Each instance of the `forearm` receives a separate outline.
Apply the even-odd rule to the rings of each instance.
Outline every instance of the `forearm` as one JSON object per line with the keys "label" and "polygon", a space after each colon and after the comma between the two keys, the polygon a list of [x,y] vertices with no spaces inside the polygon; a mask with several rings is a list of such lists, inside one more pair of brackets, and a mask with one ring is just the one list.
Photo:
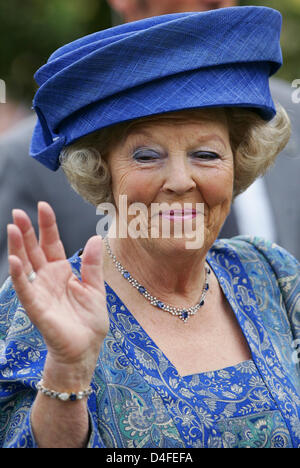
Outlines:
{"label": "forearm", "polygon": [[86,399],[73,402],[63,402],[59,400],[50,398],[40,393],[37,396],[32,409],[31,420],[32,428],[38,448],[86,448],[89,437],[89,419]]}
{"label": "forearm", "polygon": [[[62,401],[57,398],[54,399],[39,392],[32,408],[31,419],[32,428],[38,448],[79,448],[86,447],[89,436],[89,418],[86,397],[80,400],[72,401]],[[83,367],[78,368],[55,364],[55,366],[48,357],[45,365],[43,378],[45,387],[60,392],[77,393],[88,388],[90,383],[90,373],[86,372]]]}

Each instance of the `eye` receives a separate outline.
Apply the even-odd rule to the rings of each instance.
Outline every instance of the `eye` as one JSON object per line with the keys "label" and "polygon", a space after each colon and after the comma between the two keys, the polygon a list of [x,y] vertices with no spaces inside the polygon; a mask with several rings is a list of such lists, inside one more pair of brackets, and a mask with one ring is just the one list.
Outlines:
{"label": "eye", "polygon": [[212,160],[219,159],[220,157],[217,153],[208,151],[197,151],[191,154],[191,155],[193,158],[207,160]]}
{"label": "eye", "polygon": [[137,161],[138,162],[144,163],[151,162],[155,160],[160,159],[161,155],[156,151],[151,149],[145,148],[140,148],[133,153],[133,159]]}

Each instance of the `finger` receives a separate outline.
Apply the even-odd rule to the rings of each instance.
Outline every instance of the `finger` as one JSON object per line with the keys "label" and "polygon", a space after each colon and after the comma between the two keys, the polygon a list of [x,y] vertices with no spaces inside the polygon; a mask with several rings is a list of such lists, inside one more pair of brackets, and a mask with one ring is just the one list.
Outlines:
{"label": "finger", "polygon": [[17,256],[20,260],[23,266],[25,272],[28,276],[33,269],[33,268],[28,258],[24,245],[21,231],[19,229],[16,225],[11,224],[7,226],[8,250],[8,254],[11,255]]}
{"label": "finger", "polygon": [[82,282],[87,284],[97,289],[104,289],[103,274],[103,253],[102,238],[99,236],[92,236],[88,241],[84,249],[82,256],[82,264],[81,268]]}
{"label": "finger", "polygon": [[13,211],[13,219],[14,223],[20,230],[22,234],[24,246],[29,260],[34,270],[37,271],[44,266],[47,262],[46,258],[37,240],[35,232],[30,219],[26,213],[23,210],[15,209]]}
{"label": "finger", "polygon": [[66,256],[64,248],[62,242],[60,238],[56,220],[55,214],[53,210],[49,204],[45,202],[39,202],[38,205],[39,232],[40,236],[40,245],[48,261],[65,260]]}
{"label": "finger", "polygon": [[28,280],[27,275],[24,270],[24,267],[20,258],[14,255],[9,255],[8,259],[9,263],[9,267],[10,273],[14,287],[19,299],[24,307],[26,309],[30,310],[30,306],[32,303],[34,295],[34,290],[32,284]]}

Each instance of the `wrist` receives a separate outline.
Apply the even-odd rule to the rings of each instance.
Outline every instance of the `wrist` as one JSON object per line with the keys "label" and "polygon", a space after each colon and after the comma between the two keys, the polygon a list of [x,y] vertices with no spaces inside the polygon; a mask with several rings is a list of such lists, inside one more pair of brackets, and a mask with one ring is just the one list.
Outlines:
{"label": "wrist", "polygon": [[37,389],[44,395],[49,397],[53,399],[57,399],[64,402],[71,401],[75,401],[82,400],[89,397],[90,396],[92,392],[92,388],[91,387],[84,389],[80,390],[79,392],[75,392],[71,390],[66,391],[62,392],[59,392],[54,389],[52,389],[45,387],[45,384],[43,379],[42,379],[38,382],[37,387]]}
{"label": "wrist", "polygon": [[59,393],[77,393],[82,391],[88,389],[92,380],[94,372],[94,367],[88,366],[84,364],[80,363],[67,364],[58,362],[49,355],[46,360],[43,375],[43,386],[47,388],[52,389]]}

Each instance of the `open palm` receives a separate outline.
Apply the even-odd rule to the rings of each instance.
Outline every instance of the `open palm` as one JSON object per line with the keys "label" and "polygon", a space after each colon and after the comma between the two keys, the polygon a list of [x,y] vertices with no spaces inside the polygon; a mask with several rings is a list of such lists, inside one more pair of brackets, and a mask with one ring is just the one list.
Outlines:
{"label": "open palm", "polygon": [[[8,238],[10,271],[15,290],[30,319],[40,331],[43,336],[52,360],[65,365],[82,363],[86,366],[91,366],[91,373],[98,356],[101,344],[108,331],[109,321],[106,306],[106,299],[102,267],[102,239],[98,236],[94,236],[87,242],[82,256],[81,281],[73,274],[60,239],[53,210],[46,202],[40,202],[38,207],[39,221],[39,243],[30,220],[26,213],[21,210],[14,210],[13,215],[14,224],[8,226]],[[33,270],[36,274],[34,281],[30,282],[27,277]]]}

